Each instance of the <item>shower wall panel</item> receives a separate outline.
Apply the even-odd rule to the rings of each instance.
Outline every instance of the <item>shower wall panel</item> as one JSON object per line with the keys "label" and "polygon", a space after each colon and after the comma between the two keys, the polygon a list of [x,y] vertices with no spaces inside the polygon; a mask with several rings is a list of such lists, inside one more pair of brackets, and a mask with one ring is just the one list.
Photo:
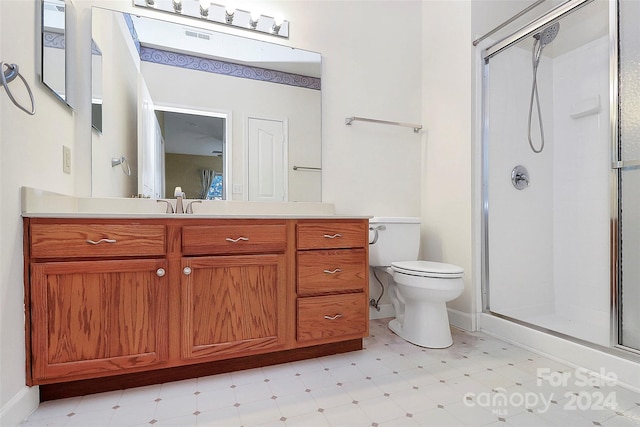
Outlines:
{"label": "shower wall panel", "polygon": [[[570,319],[576,324],[587,326],[586,330],[568,330],[572,335],[585,338],[603,345],[609,345],[609,287],[604,285],[609,282],[609,264],[610,178],[611,150],[608,136],[610,131],[608,99],[609,95],[609,85],[608,36],[603,36],[553,59],[553,99],[554,133],[553,160],[553,252],[554,264],[553,275],[555,302],[555,311],[559,317]],[[599,110],[595,111],[594,105],[599,105]]]}
{"label": "shower wall panel", "polygon": [[[489,162],[488,166],[489,234],[490,307],[494,312],[515,317],[552,311],[554,306],[553,279],[553,220],[552,213],[553,193],[552,189],[553,179],[552,148],[554,144],[552,132],[547,132],[545,152],[536,155],[532,152],[527,141],[527,117],[531,87],[532,74],[530,46],[515,46],[491,59],[487,95],[489,99]],[[538,73],[539,91],[545,129],[553,129],[553,79],[550,58],[542,57]],[[531,182],[529,187],[519,191],[511,184],[511,171],[517,165],[524,165],[529,170]]]}

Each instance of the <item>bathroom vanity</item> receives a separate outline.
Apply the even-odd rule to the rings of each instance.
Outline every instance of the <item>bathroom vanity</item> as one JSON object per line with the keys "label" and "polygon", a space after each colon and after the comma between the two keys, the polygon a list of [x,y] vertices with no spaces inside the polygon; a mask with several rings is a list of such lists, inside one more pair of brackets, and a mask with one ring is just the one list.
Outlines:
{"label": "bathroom vanity", "polygon": [[25,291],[28,385],[40,385],[42,400],[211,374],[360,349],[363,337],[368,335],[368,218],[271,216],[243,217],[204,215],[133,215],[129,218],[96,215],[24,216]]}

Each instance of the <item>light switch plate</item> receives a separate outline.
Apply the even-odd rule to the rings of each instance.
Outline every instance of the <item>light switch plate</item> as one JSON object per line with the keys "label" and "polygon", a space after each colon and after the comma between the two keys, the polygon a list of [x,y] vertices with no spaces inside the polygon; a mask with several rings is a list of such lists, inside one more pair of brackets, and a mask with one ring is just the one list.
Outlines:
{"label": "light switch plate", "polygon": [[232,191],[233,194],[242,194],[242,184],[233,184]]}
{"label": "light switch plate", "polygon": [[67,174],[71,174],[71,150],[68,146],[63,146],[63,172]]}

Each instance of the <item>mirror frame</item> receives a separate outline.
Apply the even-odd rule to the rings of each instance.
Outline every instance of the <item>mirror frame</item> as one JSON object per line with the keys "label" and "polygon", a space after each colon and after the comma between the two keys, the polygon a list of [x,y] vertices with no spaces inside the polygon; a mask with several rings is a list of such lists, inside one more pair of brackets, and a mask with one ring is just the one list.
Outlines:
{"label": "mirror frame", "polygon": [[[67,43],[67,34],[70,21],[68,11],[71,5],[67,0],[38,0],[40,10],[37,15],[39,20],[37,27],[39,32],[39,44],[40,52],[39,59],[40,63],[37,66],[42,84],[50,90],[55,96],[58,99],[70,108],[73,108],[69,100],[69,79],[68,77],[69,67],[67,67],[68,56]],[[49,63],[46,59],[46,49],[49,43],[47,39],[50,32],[45,29],[46,19],[45,20],[46,8],[45,3],[52,3],[52,2],[64,4],[64,26],[61,39],[57,36],[55,46],[50,47],[64,51],[62,68],[63,67],[64,80],[61,94],[53,86],[52,81],[46,77],[51,75],[51,69],[47,73],[47,64]]]}

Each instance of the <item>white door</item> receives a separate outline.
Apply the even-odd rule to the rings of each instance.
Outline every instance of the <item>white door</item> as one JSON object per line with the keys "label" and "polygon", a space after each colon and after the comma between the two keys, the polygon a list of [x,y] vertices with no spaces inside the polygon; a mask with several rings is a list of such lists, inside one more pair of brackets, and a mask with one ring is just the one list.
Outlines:
{"label": "white door", "polygon": [[165,197],[162,178],[164,170],[163,150],[161,130],[156,116],[154,104],[148,89],[140,73],[138,79],[138,192],[145,197],[158,198]]}
{"label": "white door", "polygon": [[247,174],[248,196],[249,201],[287,201],[287,161],[285,121],[254,118],[248,118],[248,141],[247,148],[248,170]]}

